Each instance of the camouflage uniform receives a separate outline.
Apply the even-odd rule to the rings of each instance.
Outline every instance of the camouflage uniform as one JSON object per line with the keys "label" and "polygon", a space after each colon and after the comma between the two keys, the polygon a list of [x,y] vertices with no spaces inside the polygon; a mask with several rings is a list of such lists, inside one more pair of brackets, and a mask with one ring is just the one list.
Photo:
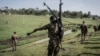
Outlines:
{"label": "camouflage uniform", "polygon": [[88,31],[87,27],[88,26],[83,23],[80,27],[81,31],[81,42],[82,44],[84,40],[85,42],[85,38],[86,36]]}
{"label": "camouflage uniform", "polygon": [[49,38],[48,51],[48,56],[53,56],[51,55],[56,56],[57,56],[58,53],[60,48],[59,45],[59,39],[57,35],[57,32],[55,32],[56,28],[56,24],[51,24],[53,23],[49,24],[48,24],[42,27],[36,29],[33,31],[42,30],[48,30],[48,36],[50,39]]}

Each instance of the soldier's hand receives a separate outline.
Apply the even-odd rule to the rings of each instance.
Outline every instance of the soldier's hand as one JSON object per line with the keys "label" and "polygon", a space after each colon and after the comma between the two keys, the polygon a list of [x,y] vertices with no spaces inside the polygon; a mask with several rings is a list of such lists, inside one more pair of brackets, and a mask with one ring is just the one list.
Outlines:
{"label": "soldier's hand", "polygon": [[37,31],[37,29],[36,29],[34,30],[32,31],[34,32],[27,33],[28,36]]}
{"label": "soldier's hand", "polygon": [[27,33],[28,36],[32,34],[31,33]]}

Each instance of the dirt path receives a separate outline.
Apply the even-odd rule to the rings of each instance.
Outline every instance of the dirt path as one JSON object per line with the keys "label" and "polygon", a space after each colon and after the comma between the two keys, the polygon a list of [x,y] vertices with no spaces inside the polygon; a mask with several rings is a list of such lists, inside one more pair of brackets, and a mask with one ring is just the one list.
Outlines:
{"label": "dirt path", "polygon": [[[30,44],[21,45],[27,47],[32,46],[32,45],[41,43],[49,40],[49,38],[44,38],[46,39],[39,40],[35,42],[29,43]],[[67,30],[69,31],[65,31],[64,34],[65,35],[72,33],[71,30]],[[1,50],[4,51],[11,50],[11,46],[10,48],[5,49]],[[21,46],[17,46],[17,47],[21,47]]]}

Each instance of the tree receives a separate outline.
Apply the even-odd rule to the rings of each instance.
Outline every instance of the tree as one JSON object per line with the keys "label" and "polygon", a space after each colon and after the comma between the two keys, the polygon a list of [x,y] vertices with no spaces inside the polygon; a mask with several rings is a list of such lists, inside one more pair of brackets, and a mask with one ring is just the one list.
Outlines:
{"label": "tree", "polygon": [[79,11],[77,15],[77,17],[82,18],[83,13],[81,12],[83,11]]}
{"label": "tree", "polygon": [[69,11],[64,11],[62,15],[62,16],[67,18],[70,17],[71,12]]}
{"label": "tree", "polygon": [[75,11],[74,10],[71,14],[71,18],[76,18],[77,16],[77,12]]}
{"label": "tree", "polygon": [[44,9],[45,10],[41,10],[40,14],[43,15],[49,14],[48,10]]}
{"label": "tree", "polygon": [[87,18],[88,18],[88,14],[85,13],[85,15],[84,13],[82,17]]}
{"label": "tree", "polygon": [[88,18],[91,18],[91,13],[92,12],[88,11]]}
{"label": "tree", "polygon": [[34,15],[35,14],[35,10],[32,8],[27,9],[25,10],[25,14],[30,15]]}

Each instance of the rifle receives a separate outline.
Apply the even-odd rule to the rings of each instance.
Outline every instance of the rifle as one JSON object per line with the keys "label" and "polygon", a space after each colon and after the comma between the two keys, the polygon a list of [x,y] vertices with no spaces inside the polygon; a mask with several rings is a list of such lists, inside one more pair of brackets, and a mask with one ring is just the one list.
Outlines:
{"label": "rifle", "polygon": [[62,40],[64,32],[63,28],[62,19],[62,4],[63,6],[62,0],[60,0],[59,9],[59,14],[58,15],[59,19],[58,24],[59,22],[59,34],[58,34],[60,38],[60,42]]}
{"label": "rifle", "polygon": [[59,20],[62,26],[62,6],[63,4],[61,0],[60,1],[59,8],[59,12],[58,17],[59,15]]}
{"label": "rifle", "polygon": [[[59,28],[60,32],[63,32],[63,26],[61,18],[62,20],[62,15],[61,17],[62,13],[61,13],[62,11],[61,7],[62,9],[62,4],[64,4],[60,1],[62,0],[60,0],[59,8],[59,12],[58,17],[56,16],[50,8],[45,2],[43,3],[45,7],[46,6],[48,8],[51,13],[56,19],[59,25]],[[63,35],[63,34],[62,33],[62,35]]]}
{"label": "rifle", "polygon": [[59,29],[58,34],[60,43],[61,45],[61,49],[65,51],[64,47],[63,49],[62,47],[62,43],[61,43],[63,36],[64,33],[62,21],[62,4],[63,6],[62,0],[60,0],[59,9],[59,15],[58,13],[59,21],[58,19]]}
{"label": "rifle", "polygon": [[52,15],[53,13],[53,15],[57,20],[57,17],[53,12],[48,5],[44,2],[44,4],[43,2],[44,6],[46,6],[49,10],[51,13]]}

